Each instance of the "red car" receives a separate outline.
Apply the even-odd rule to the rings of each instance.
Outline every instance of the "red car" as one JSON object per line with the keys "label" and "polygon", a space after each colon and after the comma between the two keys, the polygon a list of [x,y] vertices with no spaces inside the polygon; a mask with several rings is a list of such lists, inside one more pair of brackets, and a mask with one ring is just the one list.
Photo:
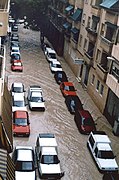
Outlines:
{"label": "red car", "polygon": [[22,72],[23,70],[23,65],[21,61],[22,60],[14,60],[11,65],[11,70],[13,71],[17,71]]}
{"label": "red car", "polygon": [[94,125],[96,125],[91,115],[88,110],[81,110],[77,111],[74,117],[74,119],[78,128],[80,132],[80,133],[84,134],[88,134],[92,131],[96,131],[96,126]]}
{"label": "red car", "polygon": [[30,133],[30,129],[29,116],[27,111],[17,111],[13,112],[13,135],[16,136],[25,136],[29,137]]}
{"label": "red car", "polygon": [[64,97],[68,96],[68,95],[72,96],[76,96],[77,95],[76,92],[76,88],[75,90],[74,86],[72,82],[62,82],[60,85],[60,89]]}

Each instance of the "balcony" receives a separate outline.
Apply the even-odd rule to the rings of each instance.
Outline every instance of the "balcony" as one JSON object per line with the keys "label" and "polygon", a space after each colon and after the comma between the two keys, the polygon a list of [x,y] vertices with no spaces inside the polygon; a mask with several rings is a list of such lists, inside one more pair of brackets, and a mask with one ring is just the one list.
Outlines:
{"label": "balcony", "polygon": [[105,82],[106,80],[108,71],[104,69],[102,65],[101,64],[97,64],[97,66],[96,71],[101,80]]}
{"label": "balcony", "polygon": [[113,75],[108,73],[106,81],[107,86],[113,91],[118,98],[119,98],[119,85],[118,81]]}
{"label": "balcony", "polygon": [[113,45],[112,52],[112,56],[119,61],[119,42],[117,45]]}
{"label": "balcony", "polygon": [[101,36],[101,41],[100,45],[103,49],[105,51],[108,53],[111,53],[112,49],[113,42],[112,42],[104,37],[105,36]]}
{"label": "balcony", "polygon": [[86,27],[87,33],[88,31],[87,37],[91,40],[89,41],[95,42],[97,37],[97,32],[91,28],[90,27]]}

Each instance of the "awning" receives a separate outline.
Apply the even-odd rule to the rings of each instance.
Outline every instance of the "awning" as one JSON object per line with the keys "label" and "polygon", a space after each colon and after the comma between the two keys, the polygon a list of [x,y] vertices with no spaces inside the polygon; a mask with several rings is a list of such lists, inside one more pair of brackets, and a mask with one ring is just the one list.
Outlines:
{"label": "awning", "polygon": [[101,17],[99,17],[92,15],[92,19],[96,22],[99,22],[100,18]]}
{"label": "awning", "polygon": [[6,150],[0,149],[0,175],[1,175],[3,179],[8,180],[15,180],[15,166],[10,156],[7,152]]}
{"label": "awning", "polygon": [[71,5],[69,5],[69,6],[65,8],[65,10],[67,13],[73,10],[74,7]]}
{"label": "awning", "polygon": [[78,34],[79,32],[79,30],[78,29],[74,27],[75,28],[71,28],[71,32],[74,34]]}
{"label": "awning", "polygon": [[111,8],[118,2],[119,2],[119,0],[105,0],[104,2],[100,4],[101,7],[110,9]]}
{"label": "awning", "polygon": [[68,22],[67,22],[63,24],[63,27],[66,29],[71,28],[71,24]]}
{"label": "awning", "polygon": [[82,9],[77,9],[73,15],[71,17],[72,20],[77,21],[81,19],[82,11]]}
{"label": "awning", "polygon": [[104,23],[108,25],[107,26],[113,29],[117,29],[117,25],[113,24],[109,22]]}

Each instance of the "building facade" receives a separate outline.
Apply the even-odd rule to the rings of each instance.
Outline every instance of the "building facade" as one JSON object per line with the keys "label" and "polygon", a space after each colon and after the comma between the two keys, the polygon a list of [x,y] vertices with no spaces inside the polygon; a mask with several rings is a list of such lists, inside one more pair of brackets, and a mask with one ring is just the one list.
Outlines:
{"label": "building facade", "polygon": [[[119,106],[118,70],[119,56],[119,0],[104,0],[106,1],[100,0],[51,0],[51,6],[49,6],[48,16],[50,27],[52,27],[48,29],[52,29],[47,37],[48,37],[53,45],[54,49],[57,51],[58,55],[63,55],[65,59],[70,66],[76,77],[79,82],[85,87],[95,103],[100,110],[107,118],[111,125],[113,126],[115,121],[119,120],[118,116],[119,116],[118,106]],[[60,32],[62,34],[62,38],[60,40],[60,36],[55,36],[56,29],[58,33]],[[58,48],[61,50],[59,54]]]}

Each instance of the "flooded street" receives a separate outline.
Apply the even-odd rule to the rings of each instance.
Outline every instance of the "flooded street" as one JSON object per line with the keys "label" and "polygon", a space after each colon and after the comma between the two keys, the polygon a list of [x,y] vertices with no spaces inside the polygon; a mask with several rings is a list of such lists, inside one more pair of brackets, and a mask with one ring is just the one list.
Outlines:
{"label": "flooded street", "polygon": [[[46,109],[45,112],[31,112],[28,108],[29,118],[30,116],[31,133],[29,138],[15,137],[14,140],[14,146],[19,145],[30,145],[35,147],[36,140],[38,133],[54,133],[57,141],[58,146],[59,158],[61,162],[62,171],[66,172],[62,180],[101,180],[102,176],[97,169],[93,160],[87,148],[87,136],[80,134],[77,128],[74,120],[74,116],[69,113],[66,106],[64,102],[64,98],[61,93],[59,86],[55,81],[54,76],[51,72],[48,63],[40,46],[40,33],[38,32],[27,29],[24,29],[22,25],[19,26],[19,36],[21,55],[23,62],[23,73],[13,72],[11,71],[11,67],[9,53],[9,41],[8,43],[7,52],[8,56],[6,64],[6,74],[8,77],[8,85],[10,90],[12,82],[21,82],[25,85],[26,95],[27,98],[27,90],[30,85],[40,85],[43,91],[43,97],[44,95]],[[72,81],[77,89],[77,93],[83,104],[85,109],[88,109],[91,113],[97,125],[97,130],[105,130],[109,135],[110,139],[114,139],[112,143],[114,152],[118,156],[117,160],[119,163],[119,146],[117,142],[118,138],[117,137],[113,138],[114,135],[111,133],[112,129],[106,120],[99,111],[94,105],[87,93],[77,81],[74,75],[66,63],[61,57],[59,60],[70,81]]]}

